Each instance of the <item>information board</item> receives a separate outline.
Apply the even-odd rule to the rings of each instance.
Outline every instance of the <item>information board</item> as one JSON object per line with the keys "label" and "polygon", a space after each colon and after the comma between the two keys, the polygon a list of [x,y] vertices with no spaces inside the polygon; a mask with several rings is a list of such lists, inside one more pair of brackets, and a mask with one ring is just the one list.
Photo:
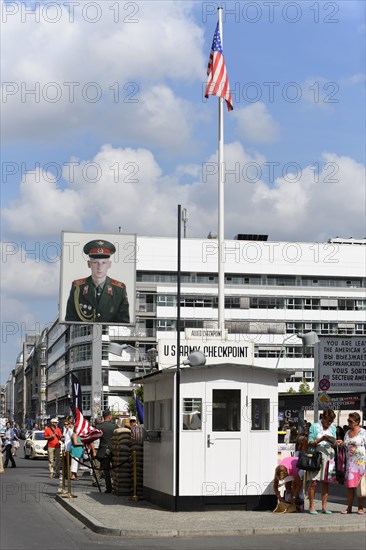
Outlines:
{"label": "information board", "polygon": [[355,392],[366,391],[366,337],[360,336],[338,336],[320,336],[319,351],[318,357],[319,363],[319,380],[328,380],[330,385],[326,393],[343,392]]}

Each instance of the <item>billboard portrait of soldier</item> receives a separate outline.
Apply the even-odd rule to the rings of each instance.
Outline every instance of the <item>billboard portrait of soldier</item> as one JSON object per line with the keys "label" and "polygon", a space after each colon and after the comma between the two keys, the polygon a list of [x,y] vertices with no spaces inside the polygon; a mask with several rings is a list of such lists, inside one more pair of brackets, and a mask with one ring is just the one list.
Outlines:
{"label": "billboard portrait of soldier", "polygon": [[[135,264],[131,250],[121,258],[121,254],[128,249],[124,242],[122,248],[106,238],[97,238],[88,241],[83,245],[81,258],[84,266],[79,268],[78,275],[69,284],[68,294],[66,301],[65,272],[69,271],[70,266],[66,261],[62,262],[61,291],[60,302],[61,306],[60,322],[79,323],[130,324],[132,321],[130,294],[133,302],[135,289]],[[66,249],[64,240],[63,247],[63,260],[72,249],[73,264],[73,273],[79,263],[77,257],[77,248],[73,240],[73,248]],[[119,248],[117,261],[113,263],[112,260]],[[124,277],[126,275],[130,284],[130,288]],[[131,280],[131,267],[133,272],[133,280]],[[115,235],[113,241],[121,236]],[[121,272],[117,279],[116,273]]]}

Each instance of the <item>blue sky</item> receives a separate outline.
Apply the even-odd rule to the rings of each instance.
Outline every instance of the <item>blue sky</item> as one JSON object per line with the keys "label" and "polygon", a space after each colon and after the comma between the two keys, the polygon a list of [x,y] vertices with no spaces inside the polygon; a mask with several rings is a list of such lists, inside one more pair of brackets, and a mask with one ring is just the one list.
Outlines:
{"label": "blue sky", "polygon": [[[177,203],[189,210],[188,236],[204,237],[217,227],[217,175],[209,175],[216,163],[217,139],[217,98],[203,99],[207,61],[217,20],[216,2],[104,2],[81,1],[72,11],[68,2],[2,2],[2,100],[1,104],[2,158],[2,336],[3,348],[1,372],[2,383],[13,366],[25,332],[53,321],[57,317],[59,262],[53,255],[63,231],[115,232],[120,225],[125,233],[175,236]],[[272,240],[324,241],[333,236],[365,237],[365,3],[361,1],[301,1],[295,2],[222,2],[224,52],[234,100],[234,112],[225,113],[225,158],[227,173],[225,192],[225,232],[228,239],[240,232],[267,233]],[[25,248],[36,252],[26,255]]]}

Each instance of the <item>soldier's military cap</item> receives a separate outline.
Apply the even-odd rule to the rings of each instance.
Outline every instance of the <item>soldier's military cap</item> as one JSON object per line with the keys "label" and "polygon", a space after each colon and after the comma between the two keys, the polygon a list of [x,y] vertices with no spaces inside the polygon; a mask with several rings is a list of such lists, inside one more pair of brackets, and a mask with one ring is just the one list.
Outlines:
{"label": "soldier's military cap", "polygon": [[116,249],[114,245],[108,241],[100,240],[94,240],[87,243],[83,248],[83,252],[91,258],[108,258],[115,253]]}

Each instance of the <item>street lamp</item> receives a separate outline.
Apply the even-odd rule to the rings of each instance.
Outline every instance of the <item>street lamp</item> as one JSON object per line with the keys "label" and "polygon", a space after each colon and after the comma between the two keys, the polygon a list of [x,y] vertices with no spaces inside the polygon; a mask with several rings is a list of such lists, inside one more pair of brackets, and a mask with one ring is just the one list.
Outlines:
{"label": "street lamp", "polygon": [[140,351],[139,348],[134,346],[130,344],[119,344],[113,342],[109,344],[108,349],[109,353],[111,353],[115,355],[122,356],[122,352],[128,348],[131,348],[137,352],[138,354],[139,362],[140,360],[144,373],[145,374],[146,374],[146,370],[144,362]]}
{"label": "street lamp", "polygon": [[149,362],[152,370],[155,368],[156,364],[156,358],[158,353],[157,349],[153,347],[154,348],[150,348],[146,351],[146,355]]}
{"label": "street lamp", "polygon": [[275,367],[277,370],[280,361],[282,352],[285,346],[285,342],[292,338],[293,338],[294,334],[292,334],[290,335],[284,339],[281,345],[281,346],[277,360]]}
{"label": "street lamp", "polygon": [[314,403],[313,407],[314,411],[314,423],[318,422],[318,415],[319,411],[318,404],[319,375],[319,338],[316,332],[312,331],[311,332],[298,334],[298,336],[302,341],[303,346],[310,346],[314,347]]}
{"label": "street lamp", "polygon": [[183,362],[183,365],[196,366],[204,366],[206,362],[206,356],[200,351],[194,351],[196,352],[192,352]]}

